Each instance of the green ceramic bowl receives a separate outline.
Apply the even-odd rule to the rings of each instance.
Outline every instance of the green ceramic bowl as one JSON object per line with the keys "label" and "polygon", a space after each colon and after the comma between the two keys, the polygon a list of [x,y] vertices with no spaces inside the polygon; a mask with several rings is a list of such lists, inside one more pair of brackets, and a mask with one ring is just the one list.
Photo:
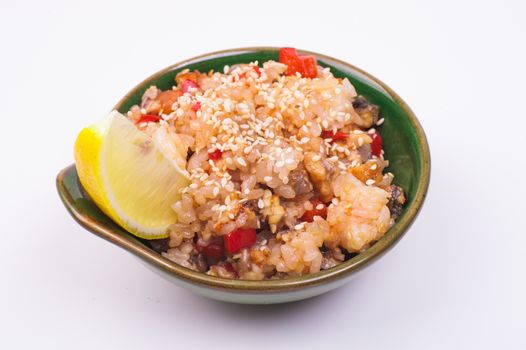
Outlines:
{"label": "green ceramic bowl", "polygon": [[[321,54],[304,51],[302,52],[316,56],[320,65],[330,67],[336,77],[348,77],[358,92],[380,107],[385,121],[380,128],[386,155],[390,162],[389,171],[395,174],[395,182],[404,188],[408,200],[404,210],[394,226],[377,242],[364,252],[333,268],[301,277],[282,280],[258,281],[231,280],[211,276],[184,268],[166,259],[148,247],[144,242],[125,231],[103,214],[86,194],[79,182],[75,166],[71,165],[60,172],[57,178],[57,188],[62,201],[75,220],[86,229],[135,255],[152,270],[178,285],[204,296],[223,301],[252,304],[267,304],[288,302],[309,298],[334,289],[350,281],[357,272],[370,265],[395,245],[412,224],[423,204],[430,178],[430,156],[425,134],[415,115],[398,95],[378,79],[347,63]],[[226,65],[278,59],[278,48],[265,47],[236,49],[210,53],[175,64],[149,77],[130,91],[114,108],[125,114],[132,105],[139,103],[142,94],[151,84],[166,89],[171,87],[177,73],[186,68],[207,71],[211,69],[220,70]]]}

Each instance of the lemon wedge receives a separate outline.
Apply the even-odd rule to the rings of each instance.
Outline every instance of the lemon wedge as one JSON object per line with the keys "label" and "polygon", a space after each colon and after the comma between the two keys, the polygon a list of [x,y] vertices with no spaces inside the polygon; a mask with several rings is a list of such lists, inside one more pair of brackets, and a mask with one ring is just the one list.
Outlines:
{"label": "lemon wedge", "polygon": [[[169,225],[177,221],[177,216],[170,206],[180,199],[180,189],[189,184],[188,174],[184,168],[186,161],[186,151],[180,151],[180,142],[173,133],[167,141],[166,131],[162,128],[152,137],[137,129],[133,123],[117,111],[114,111],[97,123],[82,130],[76,140],[74,149],[77,171],[82,185],[101,210],[129,232],[141,238],[152,239],[168,237],[167,229]],[[161,142],[167,142],[167,146],[162,146]]]}

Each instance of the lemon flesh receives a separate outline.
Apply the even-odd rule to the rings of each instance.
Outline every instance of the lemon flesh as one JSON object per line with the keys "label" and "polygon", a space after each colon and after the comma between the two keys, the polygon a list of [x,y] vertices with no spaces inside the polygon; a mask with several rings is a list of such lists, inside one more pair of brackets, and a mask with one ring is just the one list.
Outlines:
{"label": "lemon flesh", "polygon": [[164,150],[146,134],[137,129],[133,123],[117,111],[112,111],[109,115],[97,123],[82,130],[75,143],[75,161],[81,184],[101,210],[129,232],[142,238],[151,239],[168,237],[167,227],[177,221],[177,216],[170,206],[180,199],[180,189],[189,185],[188,173],[180,167],[187,159],[179,159],[183,155],[175,155]]}

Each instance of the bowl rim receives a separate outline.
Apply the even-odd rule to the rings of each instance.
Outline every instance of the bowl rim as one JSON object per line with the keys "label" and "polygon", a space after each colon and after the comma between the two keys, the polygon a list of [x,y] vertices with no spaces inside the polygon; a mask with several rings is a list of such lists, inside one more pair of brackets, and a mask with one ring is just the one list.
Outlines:
{"label": "bowl rim", "polygon": [[[413,129],[416,133],[422,159],[420,167],[421,177],[418,183],[414,200],[394,227],[389,230],[382,238],[365,251],[346,261],[332,268],[315,273],[286,279],[257,281],[230,279],[212,276],[183,267],[155,252],[139,241],[121,234],[118,230],[114,230],[96,223],[87,215],[76,210],[72,204],[73,200],[64,185],[63,180],[68,172],[76,171],[74,163],[60,172],[57,177],[57,187],[62,200],[70,213],[77,222],[89,231],[117,245],[147,262],[156,266],[173,276],[191,284],[203,285],[215,289],[243,292],[273,293],[313,286],[331,281],[337,280],[350,275],[368,266],[379,258],[395,245],[407,231],[413,223],[422,208],[430,182],[430,151],[425,133],[416,116],[403,99],[398,96],[391,88],[377,78],[363,70],[347,62],[320,53],[297,49],[300,53],[313,55],[318,58],[344,66],[357,72],[378,85],[401,107],[408,117]],[[245,53],[270,52],[279,51],[279,47],[245,47],[216,51],[204,54],[175,63],[149,76],[134,87],[115,105],[113,109],[118,109],[133,95],[145,87],[147,83],[181,67],[197,62]]]}

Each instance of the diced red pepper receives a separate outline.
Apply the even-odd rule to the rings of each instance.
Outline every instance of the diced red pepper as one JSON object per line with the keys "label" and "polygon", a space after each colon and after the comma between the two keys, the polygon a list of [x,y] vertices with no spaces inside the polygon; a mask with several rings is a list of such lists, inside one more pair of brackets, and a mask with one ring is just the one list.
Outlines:
{"label": "diced red pepper", "polygon": [[313,78],[317,77],[317,64],[316,60],[313,56],[307,55],[298,55],[296,49],[292,48],[280,48],[279,58],[280,62],[286,64],[287,68],[286,75],[293,75],[299,72],[302,77]]}
{"label": "diced red pepper", "polygon": [[208,257],[211,257],[217,259],[221,259],[224,255],[224,248],[222,240],[219,236],[218,238],[214,239],[210,242],[202,241],[201,239],[197,240],[196,247],[197,251]]}
{"label": "diced red pepper", "polygon": [[380,156],[382,151],[382,138],[378,131],[375,131],[375,133],[371,135],[372,140],[371,147],[371,153],[376,156]]}
{"label": "diced red pepper", "polygon": [[316,60],[313,56],[307,55],[303,55],[298,57],[302,64],[302,69],[300,73],[301,73],[302,77],[311,78],[316,78],[317,76],[317,65]]}
{"label": "diced red pepper", "polygon": [[293,75],[301,71],[301,66],[302,66],[301,62],[298,58],[297,52],[295,48],[281,48],[279,54],[279,61],[287,66],[286,75]]}
{"label": "diced red pepper", "polygon": [[224,245],[227,252],[232,254],[237,252],[244,248],[248,247],[252,245],[256,242],[256,230],[252,228],[242,228],[233,231],[224,236]]}
{"label": "diced red pepper", "polygon": [[[313,222],[315,216],[319,216],[323,218],[324,219],[326,219],[327,215],[327,207],[321,200],[317,199],[311,199],[310,201],[314,209],[305,211],[305,212],[301,218],[302,221],[309,222]],[[319,206],[322,209],[318,209]]]}
{"label": "diced red pepper", "polygon": [[220,159],[222,156],[222,151],[218,149],[214,150],[216,151],[210,152],[208,153],[209,159],[214,160],[214,161]]}
{"label": "diced red pepper", "polygon": [[295,48],[285,47],[284,47],[280,49],[279,54],[279,61],[282,63],[286,64],[290,61],[295,60],[298,56],[297,52]]}
{"label": "diced red pepper", "polygon": [[192,105],[191,110],[195,112],[199,110],[201,107],[201,105],[199,101],[198,101]]}
{"label": "diced red pepper", "polygon": [[183,93],[187,93],[188,92],[190,88],[199,88],[198,84],[194,81],[190,79],[187,79],[183,81],[182,85],[182,89]]}
{"label": "diced red pepper", "polygon": [[145,122],[156,122],[160,121],[161,117],[157,115],[147,114],[142,114],[139,119],[136,123],[137,124],[139,124]]}
{"label": "diced red pepper", "polygon": [[349,134],[342,132],[337,131],[336,133],[331,130],[323,130],[321,134],[321,137],[325,139],[329,138],[332,139],[333,143],[335,141],[339,141],[347,139],[349,136]]}

